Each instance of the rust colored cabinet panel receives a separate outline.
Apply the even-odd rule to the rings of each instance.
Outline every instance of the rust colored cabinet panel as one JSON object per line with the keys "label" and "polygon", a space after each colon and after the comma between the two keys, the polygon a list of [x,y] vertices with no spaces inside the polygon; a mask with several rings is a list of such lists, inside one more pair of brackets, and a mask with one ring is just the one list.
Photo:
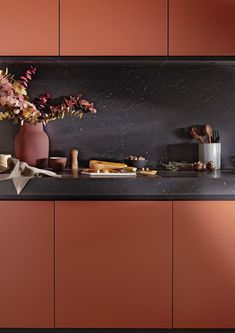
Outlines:
{"label": "rust colored cabinet panel", "polygon": [[2,201],[0,204],[0,328],[34,328],[53,327],[54,321],[54,289],[53,285],[54,281],[53,262],[54,257],[53,250],[53,240],[54,230],[53,209],[54,203],[50,202]]}
{"label": "rust colored cabinet panel", "polygon": [[128,56],[167,55],[167,0],[61,0],[61,55],[80,55]]}
{"label": "rust colored cabinet panel", "polygon": [[172,266],[171,262],[172,242],[171,226],[172,222],[171,209],[172,202],[120,202],[93,202],[56,202],[56,296],[55,317],[56,327],[81,328],[151,328],[159,327],[166,328],[171,327],[172,306],[171,302],[172,298]]}
{"label": "rust colored cabinet panel", "polygon": [[200,56],[217,56],[235,55],[235,0],[169,0],[169,54],[177,56],[193,56],[191,55]]}
{"label": "rust colored cabinet panel", "polygon": [[58,55],[58,41],[59,37],[58,32],[58,0],[42,0],[38,1],[26,0],[0,0],[1,22],[0,56],[9,56],[13,55],[20,56],[47,56]]}
{"label": "rust colored cabinet panel", "polygon": [[235,245],[235,202],[229,201],[204,201],[198,202],[173,202],[173,259],[173,328],[235,328],[235,323]]}

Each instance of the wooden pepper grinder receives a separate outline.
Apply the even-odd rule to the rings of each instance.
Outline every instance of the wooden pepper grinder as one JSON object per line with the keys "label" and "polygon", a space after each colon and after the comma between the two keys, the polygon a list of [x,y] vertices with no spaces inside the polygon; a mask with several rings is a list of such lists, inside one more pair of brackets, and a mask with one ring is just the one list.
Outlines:
{"label": "wooden pepper grinder", "polygon": [[75,177],[78,173],[78,150],[76,149],[71,149],[70,153],[71,159],[71,167],[72,173]]}

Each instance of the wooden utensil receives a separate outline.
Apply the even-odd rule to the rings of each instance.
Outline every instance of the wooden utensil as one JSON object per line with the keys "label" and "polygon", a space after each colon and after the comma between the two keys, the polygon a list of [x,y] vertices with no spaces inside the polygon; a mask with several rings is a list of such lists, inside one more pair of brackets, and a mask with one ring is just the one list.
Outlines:
{"label": "wooden utensil", "polygon": [[191,130],[191,136],[199,143],[205,143],[201,135],[201,133],[198,127],[192,127]]}
{"label": "wooden utensil", "polygon": [[208,139],[208,143],[209,143],[213,142],[211,140],[213,134],[213,130],[211,126],[208,124],[206,124],[203,129],[204,129],[204,132]]}

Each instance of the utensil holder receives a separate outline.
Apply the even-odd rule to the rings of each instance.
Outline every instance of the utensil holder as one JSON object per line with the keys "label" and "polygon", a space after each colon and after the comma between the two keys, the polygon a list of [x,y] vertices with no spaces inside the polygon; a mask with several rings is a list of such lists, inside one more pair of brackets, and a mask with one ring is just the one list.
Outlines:
{"label": "utensil holder", "polygon": [[199,144],[199,160],[203,162],[204,163],[208,163],[209,161],[213,161],[216,169],[220,169],[221,167],[221,143],[206,143],[202,144]]}

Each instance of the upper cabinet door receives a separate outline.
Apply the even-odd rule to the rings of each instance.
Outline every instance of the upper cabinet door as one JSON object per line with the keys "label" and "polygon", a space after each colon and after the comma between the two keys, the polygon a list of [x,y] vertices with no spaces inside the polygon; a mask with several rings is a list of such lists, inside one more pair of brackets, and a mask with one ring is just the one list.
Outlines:
{"label": "upper cabinet door", "polygon": [[8,1],[4,0],[0,0],[1,22],[0,56],[47,56],[58,55],[58,0],[42,0],[38,1],[26,0],[14,0]]}
{"label": "upper cabinet door", "polygon": [[0,204],[0,328],[52,328],[54,325],[54,226],[54,202],[30,201],[20,201],[1,201]]}
{"label": "upper cabinet door", "polygon": [[231,201],[198,201],[190,202],[178,201],[173,203],[173,221],[174,225],[173,246],[174,257],[173,268],[173,328],[235,328],[235,252],[235,202]]}
{"label": "upper cabinet door", "polygon": [[217,56],[235,55],[235,0],[169,0],[169,55],[176,56]]}
{"label": "upper cabinet door", "polygon": [[72,55],[84,56],[88,55],[111,56],[154,56],[167,54],[167,0],[61,0],[61,55]]}
{"label": "upper cabinet door", "polygon": [[56,274],[55,315],[56,327],[71,328],[170,328],[172,324],[172,262],[172,228],[171,202],[155,202],[148,201],[120,202],[94,202],[67,202],[56,202]]}

